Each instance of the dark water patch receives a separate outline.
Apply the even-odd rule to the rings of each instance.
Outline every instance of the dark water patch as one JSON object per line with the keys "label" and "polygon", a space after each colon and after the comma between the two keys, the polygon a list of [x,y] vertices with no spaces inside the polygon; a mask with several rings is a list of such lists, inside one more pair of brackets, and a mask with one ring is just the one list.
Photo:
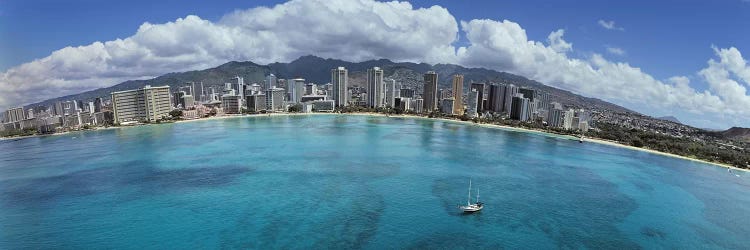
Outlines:
{"label": "dark water patch", "polygon": [[[220,237],[222,248],[287,249],[291,248],[322,249],[360,249],[366,246],[377,232],[378,226],[386,205],[384,198],[370,187],[367,178],[354,178],[338,175],[308,174],[297,174],[287,180],[288,175],[274,178],[285,178],[284,182],[292,182],[296,185],[287,185],[288,189],[283,191],[269,190],[263,191],[270,197],[287,197],[269,204],[249,204],[247,211],[248,216],[234,223],[231,230],[225,230]],[[254,224],[261,227],[256,231],[243,228]],[[287,212],[277,211],[277,209],[294,210],[291,215]],[[240,230],[243,234],[238,234],[235,230]]]}
{"label": "dark water patch", "polygon": [[650,238],[666,239],[666,233],[662,231],[655,228],[649,227],[642,227],[641,230],[641,234]]}
{"label": "dark water patch", "polygon": [[462,232],[439,232],[428,235],[409,243],[405,243],[405,249],[505,249],[504,246],[494,242],[489,243],[476,235]]}
{"label": "dark water patch", "polygon": [[77,171],[55,176],[26,179],[14,179],[0,182],[0,187],[4,187],[0,193],[0,200],[6,201],[6,205],[14,206],[39,207],[63,199],[75,198],[102,193],[117,192],[128,187],[138,188],[142,192],[155,193],[192,188],[205,188],[226,185],[240,176],[250,172],[251,168],[240,166],[226,166],[173,169],[158,169],[153,167],[151,161],[141,161],[137,160],[114,166]]}

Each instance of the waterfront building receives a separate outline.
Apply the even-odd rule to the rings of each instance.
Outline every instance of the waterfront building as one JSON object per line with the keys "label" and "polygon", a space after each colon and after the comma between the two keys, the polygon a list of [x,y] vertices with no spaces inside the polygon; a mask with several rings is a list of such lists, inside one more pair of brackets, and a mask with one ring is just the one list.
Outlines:
{"label": "waterfront building", "polygon": [[562,127],[563,125],[563,110],[561,104],[556,102],[552,103],[551,108],[548,112],[547,120],[548,126],[555,127]]}
{"label": "waterfront building", "polygon": [[305,110],[305,112],[333,112],[335,108],[335,104],[334,100],[317,100],[313,101],[305,102],[303,104],[303,110]]}
{"label": "waterfront building", "polygon": [[305,79],[299,78],[295,78],[297,79],[292,79],[288,80],[288,82],[287,87],[292,91],[288,92],[290,93],[290,97],[289,99],[291,103],[301,103],[301,100],[305,92]]}
{"label": "waterfront building", "polygon": [[222,108],[226,114],[240,114],[241,112],[242,100],[241,96],[237,95],[225,95],[223,96],[222,97]]}
{"label": "waterfront building", "polygon": [[172,107],[172,104],[169,91],[169,86],[151,87],[149,84],[140,89],[114,92],[111,95],[115,122],[120,123],[134,121],[155,121],[167,116]]}
{"label": "waterfront building", "polygon": [[510,118],[521,121],[527,121],[529,118],[529,99],[524,97],[520,94],[512,97],[512,103],[511,107]]}
{"label": "waterfront building", "polygon": [[455,75],[454,75],[453,79],[452,88],[452,95],[454,102],[454,107],[453,114],[458,115],[463,115],[464,111],[463,104],[463,86],[464,76],[459,74]]}
{"label": "waterfront building", "polygon": [[413,89],[403,88],[399,90],[401,91],[400,92],[399,96],[403,98],[414,98],[415,92]]}
{"label": "waterfront building", "polygon": [[263,110],[267,110],[267,102],[266,95],[264,94],[254,94],[256,95],[251,95],[246,97],[247,107],[248,111],[254,112],[258,112]]}
{"label": "waterfront building", "polygon": [[284,102],[285,90],[281,88],[271,88],[273,89],[266,90],[266,107],[268,111],[281,112],[285,111],[285,106]]}
{"label": "waterfront building", "polygon": [[489,87],[487,102],[488,103],[486,109],[498,113],[503,112],[507,112],[509,111],[504,109],[504,105],[505,91],[507,90],[507,86],[503,85],[490,84]]}
{"label": "waterfront building", "polygon": [[505,85],[505,89],[503,95],[502,101],[503,103],[503,107],[502,111],[505,112],[510,113],[512,108],[512,104],[513,98],[514,97],[518,94],[518,87],[512,84],[507,84],[509,85]]}
{"label": "waterfront building", "polygon": [[395,107],[395,98],[398,93],[396,93],[396,81],[393,79],[387,79],[384,84],[385,90],[384,89],[385,94],[384,101],[384,106],[391,107]]}
{"label": "waterfront building", "polygon": [[476,111],[477,113],[481,113],[485,108],[483,104],[485,89],[485,84],[481,83],[472,83],[470,89],[476,91],[478,96],[477,99],[476,107]]}
{"label": "waterfront building", "polygon": [[348,106],[349,95],[348,88],[348,72],[346,68],[342,67],[340,67],[331,70],[332,97],[335,102],[336,107],[341,107]]}
{"label": "waterfront building", "polygon": [[563,122],[563,128],[569,130],[573,129],[574,128],[573,124],[573,120],[575,115],[575,111],[573,109],[569,109],[564,113]]}
{"label": "waterfront building", "polygon": [[383,106],[383,97],[384,99],[383,90],[383,70],[378,67],[374,67],[367,70],[367,106],[371,108],[377,108]]}
{"label": "waterfront building", "polygon": [[12,123],[21,121],[25,119],[26,119],[24,112],[23,107],[15,107],[17,108],[12,108],[5,111],[4,118],[5,116],[6,123]]}
{"label": "waterfront building", "polygon": [[479,93],[476,89],[472,88],[467,94],[467,98],[466,99],[467,103],[466,114],[467,115],[472,118],[477,116],[478,114],[478,110],[479,106],[478,103],[479,97]]}
{"label": "waterfront building", "polygon": [[412,99],[411,102],[410,107],[411,105],[411,110],[415,112],[416,113],[423,113],[424,111],[424,100],[422,99]]}
{"label": "waterfront building", "polygon": [[441,99],[440,112],[442,113],[450,115],[454,115],[456,113],[452,113],[456,110],[454,109],[455,101],[451,98]]}
{"label": "waterfront building", "polygon": [[404,111],[412,111],[412,99],[407,97],[400,97],[398,103],[399,101],[399,108]]}
{"label": "waterfront building", "polygon": [[424,74],[424,79],[423,102],[423,112],[431,112],[437,109],[438,99],[437,87],[438,83],[438,75],[435,71],[430,71]]}

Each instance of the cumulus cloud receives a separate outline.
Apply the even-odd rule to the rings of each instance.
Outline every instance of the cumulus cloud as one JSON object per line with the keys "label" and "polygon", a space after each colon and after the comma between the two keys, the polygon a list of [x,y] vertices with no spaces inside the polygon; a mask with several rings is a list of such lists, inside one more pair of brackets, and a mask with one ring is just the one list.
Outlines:
{"label": "cumulus cloud", "polygon": [[231,60],[249,60],[259,63],[285,62],[309,54],[355,61],[377,58],[389,58],[394,60],[439,62],[451,60],[455,53],[451,45],[457,37],[458,27],[456,20],[446,9],[438,6],[427,8],[415,8],[407,2],[380,2],[369,0],[324,0],[302,1],[296,0],[270,7],[261,7],[233,12],[214,22],[193,15],[163,24],[143,23],[131,37],[104,42],[96,42],[89,45],[63,48],[46,57],[11,68],[0,75],[0,109],[96,88],[110,86],[125,80],[149,78],[170,72],[209,68]]}
{"label": "cumulus cloud", "polygon": [[615,21],[612,21],[598,20],[598,24],[602,27],[608,30],[615,30],[624,31],[624,28],[616,26]]}
{"label": "cumulus cloud", "polygon": [[[661,109],[674,109],[685,110],[698,115],[735,114],[748,114],[747,106],[733,106],[744,103],[739,101],[746,94],[730,82],[723,81],[728,74],[711,71],[717,78],[712,80],[722,87],[733,86],[735,93],[733,98],[728,92],[710,91],[700,92],[689,86],[689,79],[681,75],[664,81],[655,78],[640,69],[623,62],[614,62],[606,60],[601,54],[594,54],[586,59],[571,58],[558,48],[560,43],[570,44],[564,40],[560,31],[550,34],[547,44],[528,39],[525,31],[519,24],[506,20],[501,22],[485,19],[460,23],[470,45],[458,49],[458,61],[464,65],[490,68],[512,72],[558,87],[586,95],[605,99],[641,111],[652,112]],[[743,60],[730,50],[725,53],[718,50],[717,54],[722,58],[721,62],[709,63],[737,75],[745,76]]]}
{"label": "cumulus cloud", "polygon": [[[649,114],[676,110],[689,117],[677,117],[684,121],[721,121],[720,126],[741,124],[750,125],[747,118],[726,118],[750,116],[750,98],[745,91],[750,82],[750,68],[737,48],[714,48],[716,58],[709,60],[706,68],[696,73],[697,79],[708,84],[708,90],[699,91],[692,87],[690,75],[659,79],[628,63],[611,61],[598,54],[573,58],[573,43],[565,40],[565,30],[561,29],[550,32],[545,41],[532,41],[520,24],[507,20],[499,21],[487,19],[459,22],[443,7],[417,8],[406,2],[380,2],[371,0],[293,1],[273,6],[234,11],[215,21],[189,16],[160,24],[145,23],[130,37],[80,46],[63,48],[46,57],[11,68],[0,75],[0,109],[111,85],[130,79],[143,79],[171,72],[208,68],[233,60],[249,60],[259,63],[285,62],[307,54],[357,61],[381,58],[403,61],[435,63],[454,63],[516,73],[552,86],[603,99]],[[612,21],[599,20],[602,26],[611,29],[621,29]],[[466,37],[467,45],[459,47],[453,46],[459,35]],[[608,53],[620,53],[609,49]]]}
{"label": "cumulus cloud", "polygon": [[626,54],[626,52],[624,49],[616,47],[606,46],[606,49],[608,53],[615,55],[622,56]]}

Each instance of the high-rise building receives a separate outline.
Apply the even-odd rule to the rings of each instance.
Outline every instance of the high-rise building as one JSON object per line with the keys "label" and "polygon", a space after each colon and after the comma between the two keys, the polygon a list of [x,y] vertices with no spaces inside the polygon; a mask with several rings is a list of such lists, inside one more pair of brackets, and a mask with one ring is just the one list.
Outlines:
{"label": "high-rise building", "polygon": [[346,68],[342,67],[340,67],[331,70],[331,74],[332,92],[333,92],[332,97],[335,102],[336,107],[341,107],[348,106],[348,72]]}
{"label": "high-rise building", "polygon": [[11,108],[5,111],[4,117],[5,117],[6,122],[10,123],[22,121],[22,120],[26,119],[24,112],[23,107],[18,107],[14,108]]}
{"label": "high-rise building", "polygon": [[484,98],[485,88],[485,84],[481,83],[472,83],[471,85],[471,89],[477,91],[478,98],[477,99],[476,108],[476,112],[480,113],[483,112],[484,108],[483,102]]}
{"label": "high-rise building", "polygon": [[512,104],[511,108],[510,117],[512,119],[523,121],[527,121],[529,118],[529,99],[523,97],[523,95],[517,95],[512,98]]}
{"label": "high-rise building", "polygon": [[289,97],[289,102],[292,103],[300,103],[301,97],[305,95],[305,79],[299,78],[295,78],[297,79],[288,79],[286,85],[288,89]]}
{"label": "high-rise building", "polygon": [[565,111],[563,119],[563,128],[566,129],[570,130],[574,128],[573,122],[574,122],[575,115],[575,111],[572,109],[568,109],[570,110]]}
{"label": "high-rise building", "polygon": [[[243,77],[235,76],[235,77],[231,79],[236,81],[233,84],[233,89],[237,90],[236,91],[236,94],[240,96],[240,99],[244,99],[244,95],[243,94],[245,91],[245,86],[244,79]],[[190,95],[194,95],[191,91]]]}
{"label": "high-rise building", "polygon": [[271,89],[275,87],[277,83],[277,79],[275,75],[274,74],[270,74],[266,77],[265,84],[266,82],[266,86],[264,86],[265,90],[267,90]]}
{"label": "high-rise building", "polygon": [[411,102],[410,107],[411,105],[411,110],[415,112],[416,113],[422,113],[425,111],[423,110],[424,104],[424,100],[422,99],[416,98],[418,99],[412,99]]}
{"label": "high-rise building", "polygon": [[550,111],[549,109],[547,120],[548,126],[555,127],[562,127],[563,125],[563,112],[561,104],[559,103],[554,102],[551,106]]}
{"label": "high-rise building", "polygon": [[268,111],[283,112],[285,107],[284,102],[285,90],[281,88],[271,88],[273,89],[266,90],[266,103],[267,109]]}
{"label": "high-rise building", "polygon": [[183,106],[184,109],[188,109],[194,107],[195,105],[195,99],[193,95],[183,95],[182,98],[181,102]]}
{"label": "high-rise building", "polygon": [[466,102],[467,102],[466,114],[470,117],[472,117],[472,118],[477,116],[478,112],[479,104],[478,106],[479,93],[476,89],[472,88],[467,94]]}
{"label": "high-rise building", "polygon": [[246,96],[247,106],[248,111],[257,112],[264,110],[267,110],[267,102],[266,95],[264,94],[253,94],[255,95]]}
{"label": "high-rise building", "polygon": [[384,84],[385,88],[384,93],[385,91],[385,95],[384,104],[385,106],[394,108],[395,107],[395,103],[394,103],[396,95],[397,95],[396,90],[396,81],[393,79],[387,79]]}
{"label": "high-rise building", "polygon": [[119,123],[133,121],[155,121],[167,116],[169,112],[172,108],[172,104],[169,91],[169,86],[151,87],[149,84],[140,89],[114,92],[111,94],[112,98],[112,103],[114,114],[114,122]]}
{"label": "high-rise building", "polygon": [[63,102],[59,101],[56,101],[54,105],[54,110],[53,114],[59,116],[65,115],[64,114]]}
{"label": "high-rise building", "polygon": [[96,113],[95,112],[95,108],[93,100],[92,102],[89,102],[88,105],[88,109],[90,114]]}
{"label": "high-rise building", "polygon": [[504,97],[502,98],[504,103],[503,106],[503,112],[511,113],[512,105],[513,97],[515,97],[518,93],[518,87],[512,84],[509,84],[505,86]]}
{"label": "high-rise building", "polygon": [[423,111],[424,112],[430,112],[434,111],[437,107],[438,101],[437,91],[438,75],[435,71],[428,71],[424,76]]}
{"label": "high-rise building", "polygon": [[551,107],[551,99],[549,94],[544,92],[539,92],[541,93],[537,93],[537,95],[539,98],[539,109],[545,110],[549,110],[554,107]]}
{"label": "high-rise building", "polygon": [[100,98],[95,98],[94,101],[94,111],[95,113],[102,112],[102,105],[103,107],[102,99]]}
{"label": "high-rise building", "polygon": [[504,109],[505,103],[505,94],[508,89],[506,85],[500,85],[490,84],[489,87],[487,102],[488,103],[486,109],[495,112],[510,112]]}
{"label": "high-rise building", "polygon": [[367,106],[371,108],[377,108],[383,106],[383,101],[384,97],[383,92],[383,70],[378,67],[376,67],[367,70]]}
{"label": "high-rise building", "polygon": [[173,94],[174,100],[174,104],[176,108],[182,108],[182,109],[186,108],[185,102],[184,104],[183,102],[183,98],[186,94],[187,95],[185,91],[178,91]]}
{"label": "high-rise building", "polygon": [[454,101],[454,107],[453,114],[458,115],[463,115],[464,111],[463,104],[463,86],[464,76],[459,74],[453,76],[452,92]]}
{"label": "high-rise building", "polygon": [[238,95],[225,95],[223,96],[222,97],[222,107],[225,113],[228,114],[241,114],[242,98]]}

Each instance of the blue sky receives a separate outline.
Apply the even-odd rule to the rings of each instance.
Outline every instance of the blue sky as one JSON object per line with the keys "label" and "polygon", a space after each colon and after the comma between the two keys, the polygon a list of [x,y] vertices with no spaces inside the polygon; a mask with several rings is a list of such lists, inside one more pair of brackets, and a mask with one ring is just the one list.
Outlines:
{"label": "blue sky", "polygon": [[[750,51],[750,2],[741,0],[631,1],[549,1],[534,0],[514,1],[475,1],[419,0],[410,2],[416,8],[437,5],[445,7],[458,22],[477,19],[508,20],[518,24],[525,30],[529,40],[546,42],[550,32],[564,28],[564,40],[573,46],[566,57],[588,60],[597,53],[613,63],[624,62],[634,68],[639,68],[660,82],[674,76],[685,76],[694,90],[699,93],[711,88],[696,72],[707,67],[707,61],[718,56],[714,48],[735,48],[739,51]],[[144,22],[160,24],[197,14],[201,19],[217,23],[226,15],[234,10],[243,10],[261,6],[271,6],[284,1],[234,1],[230,0],[204,1],[191,0],[173,1],[65,1],[43,0],[12,1],[0,0],[0,64],[0,71],[5,71],[18,65],[48,56],[53,52],[67,46],[85,46],[97,41],[106,41],[131,37]],[[456,47],[469,46],[470,42],[463,32],[458,32],[459,40],[452,44]],[[674,113],[680,106],[646,113],[657,115]],[[615,29],[605,29],[598,21],[614,22]],[[620,55],[608,52],[607,47],[622,50]],[[750,125],[746,119],[727,123]]]}
{"label": "blue sky", "polygon": [[[550,31],[562,28],[566,29],[566,37],[578,50],[606,53],[606,45],[626,50],[625,56],[609,56],[614,61],[626,61],[635,66],[640,67],[657,77],[663,78],[700,70],[712,55],[711,46],[725,47],[734,46],[743,51],[750,51],[750,3],[740,0],[602,1],[559,1],[537,0],[511,1],[471,1],[422,0],[410,2],[419,7],[438,5],[445,7],[459,20],[482,19],[509,20],[522,24],[532,40],[543,40]],[[163,23],[191,14],[210,20],[217,20],[230,11],[260,6],[271,6],[285,1],[256,1],[216,0],[208,2],[197,0],[143,1],[102,1],[88,0],[78,1],[34,0],[10,1],[0,1],[0,44],[0,70],[49,55],[52,51],[68,46],[85,45],[95,41],[103,41],[130,36],[144,22]],[[626,30],[616,32],[604,29],[597,24],[598,20],[615,21],[616,25]]]}

